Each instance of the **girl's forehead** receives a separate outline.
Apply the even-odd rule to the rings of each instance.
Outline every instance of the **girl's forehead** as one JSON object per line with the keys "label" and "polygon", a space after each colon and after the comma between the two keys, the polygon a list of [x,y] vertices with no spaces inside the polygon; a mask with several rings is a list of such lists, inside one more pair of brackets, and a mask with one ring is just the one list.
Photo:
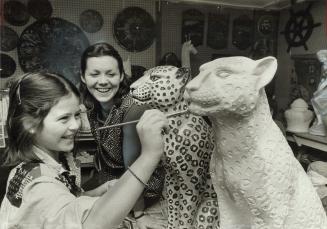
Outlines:
{"label": "girl's forehead", "polygon": [[79,97],[72,93],[69,94],[60,98],[56,104],[51,108],[49,113],[55,113],[60,115],[61,113],[74,112],[79,111],[80,109],[80,103],[81,105],[80,99]]}

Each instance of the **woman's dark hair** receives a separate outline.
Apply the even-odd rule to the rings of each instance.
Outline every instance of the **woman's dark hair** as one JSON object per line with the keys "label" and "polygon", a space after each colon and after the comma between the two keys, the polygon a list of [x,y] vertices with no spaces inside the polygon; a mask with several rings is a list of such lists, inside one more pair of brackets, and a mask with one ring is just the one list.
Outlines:
{"label": "woman's dark hair", "polygon": [[[129,84],[128,77],[125,77],[126,74],[124,70],[122,58],[116,49],[107,43],[97,43],[88,47],[83,53],[81,59],[81,73],[84,77],[86,71],[87,63],[88,58],[95,57],[109,56],[115,58],[118,63],[118,67],[120,74],[124,76],[123,80],[120,84],[119,89],[113,99],[114,104],[120,105],[122,101],[121,99],[123,95],[126,95],[129,91]],[[85,84],[81,81],[80,88],[83,102],[87,108],[92,109],[94,108],[97,109],[99,108],[99,104],[97,100],[90,94]]]}
{"label": "woman's dark hair", "polygon": [[22,162],[39,160],[31,151],[34,141],[34,133],[30,130],[40,131],[43,127],[43,121],[53,106],[57,104],[62,97],[72,94],[79,98],[79,91],[72,83],[61,76],[49,73],[27,73],[13,80],[10,87],[9,94],[9,105],[6,126],[8,134],[8,145],[5,154],[5,165],[15,165]]}

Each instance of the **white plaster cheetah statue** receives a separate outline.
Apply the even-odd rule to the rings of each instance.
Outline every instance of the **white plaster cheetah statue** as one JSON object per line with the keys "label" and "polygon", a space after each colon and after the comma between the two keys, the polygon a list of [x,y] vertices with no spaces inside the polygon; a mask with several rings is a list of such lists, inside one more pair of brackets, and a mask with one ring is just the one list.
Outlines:
{"label": "white plaster cheetah statue", "polygon": [[213,125],[216,142],[216,152],[212,155],[211,167],[212,179],[217,193],[220,213],[220,229],[327,229],[327,223],[326,216],[318,196],[304,170],[294,156],[288,144],[280,130],[275,124],[271,117],[264,88],[272,79],[277,68],[277,60],[273,57],[268,57],[255,61],[245,57],[228,57],[214,60],[200,66],[200,72],[186,87],[185,98],[191,102],[189,106],[190,112],[200,115],[208,115]]}
{"label": "white plaster cheetah statue", "polygon": [[[200,116],[196,116],[189,113],[169,118],[170,131],[165,136],[165,149],[163,162],[165,169],[165,190],[164,195],[167,201],[168,209],[168,229],[183,229],[204,228],[209,229],[214,228],[218,228],[219,221],[217,199],[210,176],[209,168],[211,156],[214,149],[213,134],[211,128],[205,120]],[[131,93],[137,104],[146,104],[153,108],[159,109],[165,113],[172,113],[187,110],[187,104],[184,100],[183,95],[185,88],[190,76],[188,68],[179,68],[172,66],[159,66],[146,71],[142,77],[131,85]]]}

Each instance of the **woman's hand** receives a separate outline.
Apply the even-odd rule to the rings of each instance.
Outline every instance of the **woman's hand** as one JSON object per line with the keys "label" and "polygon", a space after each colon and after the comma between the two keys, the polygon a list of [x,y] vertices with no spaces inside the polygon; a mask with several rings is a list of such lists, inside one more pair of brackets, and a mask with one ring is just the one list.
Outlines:
{"label": "woman's hand", "polygon": [[167,130],[168,128],[168,120],[162,112],[158,110],[147,110],[142,116],[136,127],[140,138],[142,149],[141,151],[143,155],[146,155],[151,158],[151,156],[156,158],[160,158],[163,152],[164,148],[164,144],[163,140],[162,131]]}
{"label": "woman's hand", "polygon": [[139,229],[165,229],[166,227],[166,223],[160,220],[156,220],[155,218],[148,215],[145,215],[140,218],[136,220],[136,223]]}

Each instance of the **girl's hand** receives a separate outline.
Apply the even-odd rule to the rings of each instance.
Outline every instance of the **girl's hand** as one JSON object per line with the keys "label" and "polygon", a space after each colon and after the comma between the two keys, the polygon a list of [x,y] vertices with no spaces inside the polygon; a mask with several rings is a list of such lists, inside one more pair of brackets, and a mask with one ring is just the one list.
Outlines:
{"label": "girl's hand", "polygon": [[156,219],[148,215],[144,215],[144,216],[136,220],[136,223],[139,229],[165,229],[166,227],[166,223],[160,220],[156,220]]}
{"label": "girl's hand", "polygon": [[142,116],[140,120],[137,125],[137,131],[140,138],[142,148],[141,152],[149,157],[153,156],[157,158],[160,158],[163,152],[164,148],[164,144],[163,140],[162,131],[168,129],[168,120],[162,112],[158,110],[147,110]]}

